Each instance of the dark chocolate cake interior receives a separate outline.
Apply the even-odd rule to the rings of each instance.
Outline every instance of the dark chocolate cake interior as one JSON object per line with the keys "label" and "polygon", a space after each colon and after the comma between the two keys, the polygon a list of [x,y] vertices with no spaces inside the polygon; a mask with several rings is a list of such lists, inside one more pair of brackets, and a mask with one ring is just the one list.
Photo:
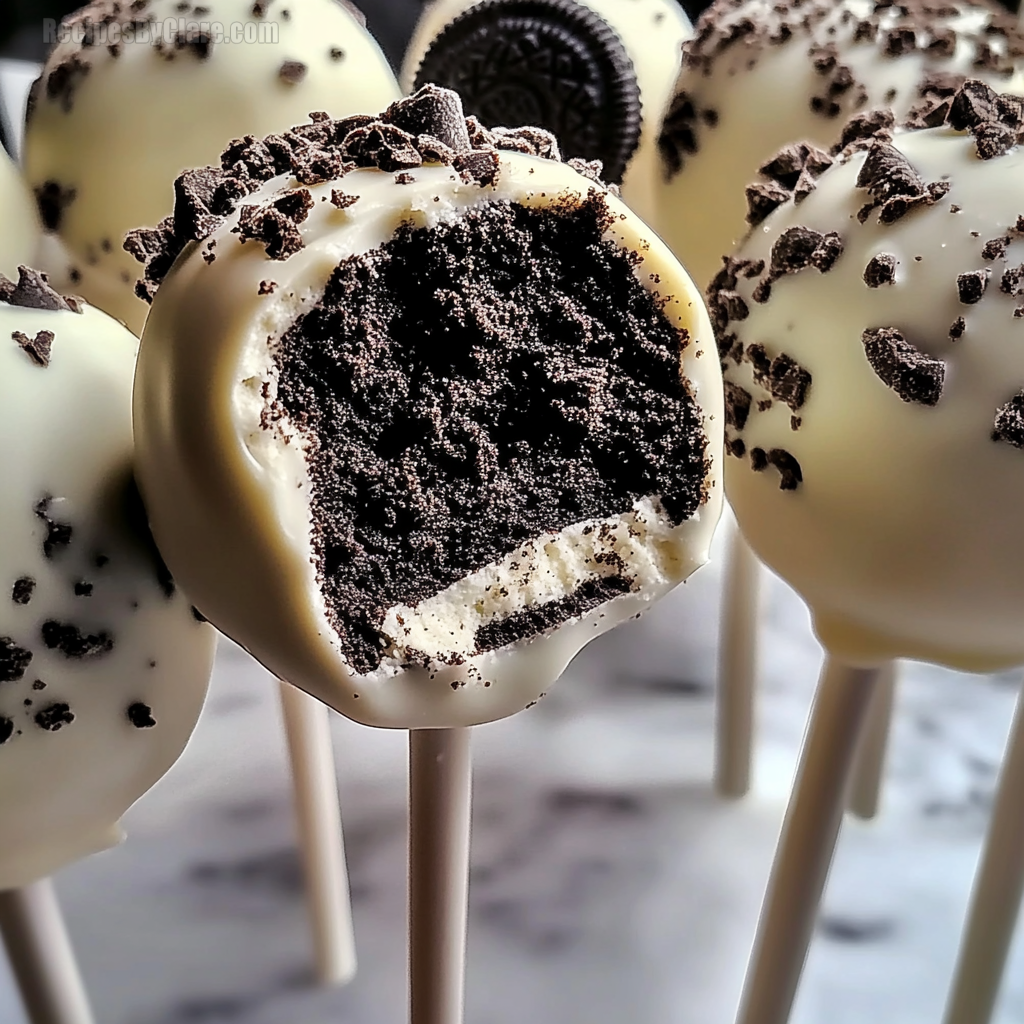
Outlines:
{"label": "dark chocolate cake interior", "polygon": [[[533,539],[582,521],[625,514],[639,497],[656,496],[672,525],[693,517],[704,497],[708,455],[700,412],[680,372],[680,352],[688,341],[633,272],[638,257],[602,237],[611,217],[602,194],[595,189],[583,203],[532,209],[502,201],[482,202],[434,229],[403,227],[382,247],[339,264],[318,304],[294,323],[275,346],[279,393],[267,419],[284,416],[308,434],[316,565],[327,608],[350,666],[363,674],[379,667],[389,645],[380,628],[389,606],[418,603]],[[558,614],[513,615],[476,632],[476,652],[540,632],[631,589],[630,570],[624,563],[549,606]]]}

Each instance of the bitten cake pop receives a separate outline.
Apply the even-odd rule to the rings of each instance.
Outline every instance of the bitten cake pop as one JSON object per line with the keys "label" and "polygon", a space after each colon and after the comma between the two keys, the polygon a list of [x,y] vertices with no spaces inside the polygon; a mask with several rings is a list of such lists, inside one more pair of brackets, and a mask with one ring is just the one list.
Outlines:
{"label": "bitten cake pop", "polygon": [[[295,680],[346,715],[369,724],[407,728],[467,725],[502,717],[526,707],[586,641],[639,611],[704,560],[718,505],[712,474],[718,372],[697,296],[664,247],[606,189],[559,160],[553,137],[535,128],[490,133],[462,117],[452,93],[430,88],[389,109],[382,119],[316,120],[289,133],[280,149],[248,139],[225,151],[221,170],[201,170],[180,178],[174,226],[134,236],[128,244],[151,257],[147,277],[159,276],[191,240],[190,256],[158,289],[140,363],[136,407],[143,484],[158,537],[171,565],[190,580],[205,613],[283,677]],[[685,380],[676,371],[681,348]]]}
{"label": "bitten cake pop", "polygon": [[[681,6],[673,0],[527,0],[437,0],[425,8],[405,55],[400,81],[406,92],[429,81],[459,91],[467,111],[490,126],[529,123],[552,130],[566,156],[602,160],[604,180],[622,184],[625,201],[646,220],[652,219],[654,177],[658,172],[657,133],[679,71],[681,46],[693,30]],[[556,76],[547,71],[557,65]]]}
{"label": "bitten cake pop", "polygon": [[126,232],[138,226],[155,224],[172,211],[174,178],[183,170],[211,162],[233,138],[283,131],[315,110],[326,109],[336,116],[379,109],[398,96],[398,87],[383,55],[350,6],[331,0],[216,0],[184,5],[174,0],[140,0],[132,4],[96,0],[61,23],[58,39],[30,99],[24,149],[26,173],[36,195],[45,227],[59,233],[71,256],[70,281],[76,290],[139,333],[147,307],[134,294],[135,266],[121,246]]}
{"label": "bitten cake pop", "polygon": [[54,293],[37,273],[22,268],[17,284],[0,279],[0,434],[3,438],[3,486],[0,490],[0,567],[4,597],[0,606],[0,889],[13,888],[47,875],[64,864],[120,841],[119,819],[175,762],[194,728],[204,698],[212,664],[215,632],[197,617],[154,549],[133,479],[131,392],[138,340],[104,313]]}
{"label": "bitten cake pop", "polygon": [[32,263],[35,259],[40,233],[40,229],[31,195],[14,163],[4,150],[0,149],[0,273],[16,277],[18,266]]}
{"label": "bitten cake pop", "polygon": [[[843,125],[851,116],[885,106],[901,121],[913,108],[929,107],[952,92],[966,74],[989,81],[1005,92],[1024,92],[1024,79],[1018,67],[1024,44],[1013,17],[996,4],[983,0],[875,2],[871,0],[788,0],[770,5],[756,0],[718,0],[699,20],[694,38],[685,45],[682,71],[660,134],[662,168],[657,195],[657,227],[702,287],[717,272],[720,256],[747,232],[745,190],[754,182],[759,167],[789,142],[806,141],[826,150],[839,142]],[[757,185],[749,198],[763,212],[782,200],[775,185]]]}
{"label": "bitten cake pop", "polygon": [[1017,145],[1024,119],[1024,99],[997,95],[981,81],[969,81],[952,97],[938,99],[915,123],[945,126],[894,135],[889,117],[852,122],[843,135],[848,145],[836,161],[806,146],[789,148],[767,165],[773,188],[795,190],[784,164],[797,163],[800,192],[755,227],[712,284],[708,300],[725,369],[729,498],[754,551],[804,596],[831,661],[821,688],[762,923],[740,1021],[772,1024],[786,1020],[838,827],[838,807],[861,719],[881,665],[894,658],[911,657],[981,672],[1024,662],[1022,549],[1017,541],[1017,511],[1024,501],[1024,365],[1017,338],[1024,313],[1024,222],[1018,185],[1024,154]]}
{"label": "bitten cake pop", "polygon": [[319,113],[273,147],[248,139],[226,150],[221,165],[182,176],[173,223],[132,237],[128,245],[148,259],[147,281],[159,281],[137,374],[136,407],[142,487],[169,564],[196,588],[206,614],[271,668],[360,722],[411,730],[410,963],[413,1022],[460,1021],[468,856],[469,768],[467,727],[512,714],[537,701],[587,641],[646,608],[703,562],[719,510],[720,377],[701,300],[667,248],[591,175],[593,167],[561,163],[553,136],[534,127],[489,132],[464,117],[456,94],[429,86],[379,116],[334,121]]}

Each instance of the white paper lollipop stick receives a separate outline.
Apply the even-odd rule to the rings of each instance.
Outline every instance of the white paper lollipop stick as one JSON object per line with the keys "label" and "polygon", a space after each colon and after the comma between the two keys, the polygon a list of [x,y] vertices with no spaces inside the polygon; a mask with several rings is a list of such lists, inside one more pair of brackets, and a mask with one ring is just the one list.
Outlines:
{"label": "white paper lollipop stick", "polygon": [[463,1024],[468,891],[472,776],[469,728],[410,731],[409,930],[410,1024]]}
{"label": "white paper lollipop stick", "polygon": [[314,946],[317,980],[324,985],[344,985],[354,977],[356,970],[356,951],[336,773],[333,757],[327,706],[297,688],[281,682],[280,687],[282,708],[294,787],[298,832]]}
{"label": "white paper lollipop stick", "polygon": [[0,931],[30,1024],[94,1024],[94,1020],[51,880],[45,879],[14,890],[0,891]]}
{"label": "white paper lollipop stick", "polygon": [[748,793],[751,778],[758,623],[760,564],[735,524],[731,536],[723,589],[717,693],[715,789],[724,798],[739,799]]}
{"label": "white paper lollipop stick", "polygon": [[848,808],[853,815],[863,820],[872,820],[877,814],[880,806],[885,764],[891,727],[897,670],[896,662],[889,662],[883,668],[868,713],[868,717],[857,753],[850,793]]}
{"label": "white paper lollipop stick", "polygon": [[838,836],[858,744],[882,669],[851,667],[827,657],[814,702],[794,786],[766,892],[736,1024],[785,1024],[789,1019]]}
{"label": "white paper lollipop stick", "polygon": [[1018,702],[999,779],[995,804],[975,882],[951,992],[944,1019],[945,1024],[986,1024],[992,1018],[1024,891],[1024,726],[1024,699],[1023,695]]}

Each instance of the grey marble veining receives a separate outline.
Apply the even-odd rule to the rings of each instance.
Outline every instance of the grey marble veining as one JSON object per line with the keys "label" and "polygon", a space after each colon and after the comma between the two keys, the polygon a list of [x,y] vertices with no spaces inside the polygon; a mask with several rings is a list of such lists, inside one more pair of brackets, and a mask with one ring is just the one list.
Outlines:
{"label": "grey marble veining", "polygon": [[[770,860],[820,659],[802,603],[776,579],[766,585],[756,793],[741,804],[723,805],[710,794],[711,728],[719,569],[716,561],[648,615],[593,643],[536,709],[477,730],[468,1024],[731,1024]],[[239,649],[225,642],[201,725],[180,764],[128,815],[126,844],[64,870],[56,880],[101,1024],[399,1024],[404,1018],[405,736],[333,720],[359,943],[360,974],[346,990],[322,991],[310,985],[301,875],[294,847],[288,783],[274,682]],[[873,825],[849,824],[844,831],[793,1024],[937,1024],[1016,692],[1016,675],[986,680],[911,664],[903,671],[882,816]],[[1024,1023],[1024,950],[1016,950],[998,1024]],[[9,979],[0,974],[0,1024],[22,1024]]]}

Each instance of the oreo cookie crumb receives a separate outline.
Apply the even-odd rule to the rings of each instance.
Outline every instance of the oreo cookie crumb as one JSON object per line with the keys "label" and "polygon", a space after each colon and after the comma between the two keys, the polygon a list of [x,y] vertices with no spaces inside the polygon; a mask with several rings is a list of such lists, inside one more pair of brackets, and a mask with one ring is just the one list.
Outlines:
{"label": "oreo cookie crumb", "polygon": [[966,320],[961,316],[954,321],[949,330],[949,337],[951,341],[957,341],[964,335],[966,328]]}
{"label": "oreo cookie crumb", "polygon": [[1020,391],[997,411],[994,421],[993,440],[1005,442],[1019,449],[1024,449],[1024,391]]}
{"label": "oreo cookie crumb", "polygon": [[290,85],[295,85],[302,81],[306,76],[308,69],[307,65],[302,62],[294,60],[286,60],[281,65],[278,71],[278,77],[284,82]]}
{"label": "oreo cookie crumb", "polygon": [[361,198],[357,195],[349,195],[338,189],[332,189],[330,203],[338,209],[345,209],[351,206]]}
{"label": "oreo cookie crumb", "polygon": [[79,580],[74,583],[73,588],[74,595],[78,597],[91,597],[94,590],[94,584],[83,580]]}
{"label": "oreo cookie crumb", "polygon": [[958,297],[961,304],[972,305],[980,301],[986,291],[992,272],[990,268],[960,274],[957,278],[957,285]]}
{"label": "oreo cookie crumb", "polygon": [[404,224],[380,249],[344,260],[329,280],[322,299],[287,331],[277,346],[278,405],[267,409],[270,420],[284,414],[319,439],[310,452],[315,563],[328,614],[348,663],[360,674],[377,668],[386,650],[380,627],[388,607],[416,604],[534,538],[585,520],[624,514],[642,496],[656,495],[672,524],[690,519],[704,501],[708,453],[698,410],[678,370],[680,349],[687,342],[634,275],[635,257],[602,237],[612,215],[596,188],[583,203],[535,209],[494,200],[427,231]]}
{"label": "oreo cookie crumb", "polygon": [[66,702],[55,702],[40,710],[34,715],[34,720],[37,726],[46,731],[55,732],[74,722],[75,716]]}
{"label": "oreo cookie crumb", "polygon": [[80,303],[72,297],[62,296],[48,284],[46,275],[25,266],[19,266],[19,281],[15,284],[0,273],[0,302],[5,302],[13,306],[41,310],[82,312]]}
{"label": "oreo cookie crumb", "polygon": [[15,604],[26,605],[30,602],[31,598],[36,586],[36,581],[30,577],[25,576],[17,579],[13,585],[12,590],[12,600]]}
{"label": "oreo cookie crumb", "polygon": [[108,632],[102,631],[97,634],[88,634],[75,625],[54,620],[48,620],[43,623],[41,630],[41,638],[48,649],[58,651],[69,659],[83,659],[103,656],[113,650],[115,640]]}
{"label": "oreo cookie crumb", "polygon": [[1004,293],[1011,296],[1016,296],[1024,294],[1024,263],[1014,268],[1008,268],[1003,272],[1000,282],[1000,290]]}
{"label": "oreo cookie crumb", "polygon": [[336,47],[332,47],[329,52],[330,59],[335,62],[339,62],[344,59],[346,55],[343,49]]}
{"label": "oreo cookie crumb", "polygon": [[21,332],[15,331],[11,336],[34,364],[39,367],[44,368],[49,367],[52,342],[54,338],[53,332],[46,330],[38,332],[33,339]]}
{"label": "oreo cookie crumb", "polygon": [[905,402],[934,406],[940,399],[944,384],[945,365],[942,361],[928,356],[906,340],[898,329],[890,327],[868,329],[863,332],[862,339],[868,361],[878,378]]}
{"label": "oreo cookie crumb", "polygon": [[726,424],[740,432],[745,428],[752,402],[752,395],[745,389],[730,381],[725,381],[724,388]]}
{"label": "oreo cookie crumb", "polygon": [[55,180],[47,180],[43,185],[35,187],[34,192],[38,209],[43,226],[49,231],[55,232],[59,230],[63,217],[64,210],[75,200],[76,192],[75,188],[65,187]]}
{"label": "oreo cookie crumb", "polygon": [[811,374],[788,355],[782,354],[773,359],[769,368],[767,378],[767,386],[773,397],[783,402],[795,412],[804,405],[812,382]]}
{"label": "oreo cookie crumb", "polygon": [[1005,258],[1009,244],[1011,240],[1009,236],[1004,236],[992,239],[985,243],[982,249],[982,258],[988,261],[994,261]]}
{"label": "oreo cookie crumb", "polygon": [[258,290],[258,295],[263,296],[272,295],[278,287],[277,282],[266,280],[262,280],[259,285]]}
{"label": "oreo cookie crumb", "polygon": [[868,288],[877,288],[894,282],[897,262],[894,255],[886,253],[878,253],[868,263],[864,272],[863,279]]}
{"label": "oreo cookie crumb", "polygon": [[144,703],[140,702],[133,702],[126,710],[126,716],[131,725],[138,729],[146,729],[155,727],[158,723],[152,714],[152,709]]}
{"label": "oreo cookie crumb", "polygon": [[632,583],[626,578],[619,575],[587,579],[572,593],[562,598],[488,622],[478,628],[474,637],[475,654],[501,648],[535,636],[572,619],[578,619],[605,603],[630,592]]}
{"label": "oreo cookie crumb", "polygon": [[22,678],[33,657],[32,652],[17,645],[10,637],[0,637],[0,682],[16,682]]}
{"label": "oreo cookie crumb", "polygon": [[43,555],[48,559],[54,558],[58,551],[68,547],[73,535],[73,527],[69,524],[59,522],[50,515],[50,509],[54,500],[51,496],[46,496],[33,507],[33,513],[46,524],[47,532],[43,542]]}
{"label": "oreo cookie crumb", "polygon": [[876,140],[871,145],[857,178],[856,186],[868,190],[874,201],[866,205],[858,212],[858,220],[863,223],[874,209],[879,209],[879,222],[887,224],[895,223],[914,208],[931,205],[941,200],[949,192],[950,182],[943,181],[927,184],[905,156],[890,143]]}

